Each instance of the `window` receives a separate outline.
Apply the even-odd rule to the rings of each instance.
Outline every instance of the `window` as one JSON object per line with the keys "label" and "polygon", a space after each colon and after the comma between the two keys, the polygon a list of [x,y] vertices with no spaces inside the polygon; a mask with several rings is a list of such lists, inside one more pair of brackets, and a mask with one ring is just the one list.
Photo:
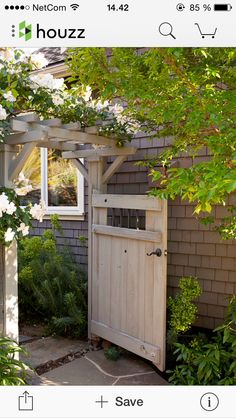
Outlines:
{"label": "window", "polygon": [[61,151],[43,148],[35,148],[33,152],[22,170],[26,178],[29,178],[33,188],[32,192],[30,193],[22,199],[22,205],[30,201],[30,202],[37,203],[41,198],[45,201],[47,208],[47,214],[55,214],[73,216],[84,215],[84,179],[80,172],[76,169],[70,161],[62,158]]}

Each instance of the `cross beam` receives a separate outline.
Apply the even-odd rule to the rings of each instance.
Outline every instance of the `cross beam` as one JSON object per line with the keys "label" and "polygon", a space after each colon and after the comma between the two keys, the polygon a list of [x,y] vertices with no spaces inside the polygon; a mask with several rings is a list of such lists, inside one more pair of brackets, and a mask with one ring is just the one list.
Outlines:
{"label": "cross beam", "polygon": [[[20,145],[22,148],[18,154],[14,156],[8,167],[8,173],[10,180],[13,180],[21,171],[34,148],[35,147],[42,147],[62,150],[62,158],[70,159],[75,167],[82,173],[87,181],[89,178],[88,171],[81,160],[85,158],[89,161],[98,161],[103,160],[104,166],[105,167],[106,158],[115,156],[116,158],[108,168],[102,174],[101,179],[101,184],[105,185],[129,155],[133,155],[138,149],[131,146],[117,147],[115,138],[110,138],[99,135],[99,130],[98,126],[93,126],[82,129],[80,122],[75,122],[63,124],[61,120],[57,118],[46,120],[41,120],[36,114],[32,113],[19,116],[11,120],[11,126],[13,133],[6,138],[6,144],[10,146]],[[79,150],[79,146],[85,144],[98,146],[90,149]]]}

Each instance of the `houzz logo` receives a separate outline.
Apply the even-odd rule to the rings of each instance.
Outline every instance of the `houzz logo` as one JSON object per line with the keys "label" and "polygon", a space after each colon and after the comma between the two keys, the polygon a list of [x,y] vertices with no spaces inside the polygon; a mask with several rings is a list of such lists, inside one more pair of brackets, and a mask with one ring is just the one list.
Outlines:
{"label": "houzz logo", "polygon": [[[34,37],[37,39],[45,39],[47,38],[52,39],[56,38],[65,39],[85,39],[85,29],[73,28],[50,28],[44,29],[37,23],[34,27]],[[19,38],[24,38],[26,42],[32,39],[33,29],[33,24],[27,24],[25,20],[19,23]],[[15,36],[15,27],[13,24],[12,29],[12,36]]]}
{"label": "houzz logo", "polygon": [[57,28],[59,29],[53,28],[45,29],[39,26],[41,25],[37,24],[36,31],[36,35],[37,39],[43,39],[47,38],[52,39],[56,38],[65,39],[84,39],[85,37],[85,29],[71,28]]}
{"label": "houzz logo", "polygon": [[29,41],[32,37],[32,24],[26,24],[26,21],[23,21],[19,23],[19,38],[20,38],[24,37],[25,41]]}

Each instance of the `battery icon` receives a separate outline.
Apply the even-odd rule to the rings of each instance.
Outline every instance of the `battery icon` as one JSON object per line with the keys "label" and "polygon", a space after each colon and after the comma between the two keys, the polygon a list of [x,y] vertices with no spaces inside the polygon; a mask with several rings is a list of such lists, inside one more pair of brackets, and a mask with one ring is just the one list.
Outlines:
{"label": "battery icon", "polygon": [[214,11],[231,11],[232,9],[232,8],[231,4],[215,4],[214,7]]}

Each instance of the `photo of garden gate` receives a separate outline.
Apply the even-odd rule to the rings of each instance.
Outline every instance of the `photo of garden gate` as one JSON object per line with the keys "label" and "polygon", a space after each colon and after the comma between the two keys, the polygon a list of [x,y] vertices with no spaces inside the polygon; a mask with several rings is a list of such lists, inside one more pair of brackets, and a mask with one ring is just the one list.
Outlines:
{"label": "photo of garden gate", "polygon": [[0,108],[0,315],[1,348],[0,385],[6,385],[120,385],[234,385],[236,381],[236,313],[235,172],[235,49],[231,48],[80,48],[72,49],[48,48],[32,51],[3,48],[0,52],[1,101]]}

